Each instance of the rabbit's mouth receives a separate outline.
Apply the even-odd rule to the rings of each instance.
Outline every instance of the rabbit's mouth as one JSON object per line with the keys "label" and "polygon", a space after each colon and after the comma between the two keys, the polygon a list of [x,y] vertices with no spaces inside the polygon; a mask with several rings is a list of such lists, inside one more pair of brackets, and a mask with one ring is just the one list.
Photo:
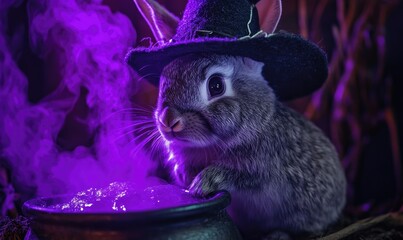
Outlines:
{"label": "rabbit's mouth", "polygon": [[179,112],[176,108],[170,107],[166,107],[156,113],[156,119],[158,128],[162,136],[167,140],[173,143],[178,146],[182,146],[201,147],[208,146],[214,143],[214,135],[212,130],[206,118],[200,113],[196,111]]}
{"label": "rabbit's mouth", "polygon": [[186,147],[203,147],[211,145],[215,142],[214,139],[215,139],[210,132],[204,130],[204,132],[199,131],[192,129],[186,129],[180,132],[172,132],[174,131],[167,132],[163,132],[163,134],[164,138],[173,144],[177,146]]}

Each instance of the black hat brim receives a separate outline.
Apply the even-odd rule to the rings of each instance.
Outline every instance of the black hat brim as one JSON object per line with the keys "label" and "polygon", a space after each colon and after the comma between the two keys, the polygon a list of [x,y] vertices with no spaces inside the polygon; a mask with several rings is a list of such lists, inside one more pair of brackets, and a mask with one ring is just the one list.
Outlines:
{"label": "black hat brim", "polygon": [[126,58],[127,63],[139,74],[153,84],[158,86],[160,74],[165,66],[174,59],[178,57],[193,53],[211,53],[247,57],[265,64],[262,73],[273,89],[278,99],[284,101],[308,95],[322,86],[327,77],[328,72],[326,55],[320,48],[296,35],[287,33],[272,34],[267,37],[259,37],[240,40],[217,38],[208,38],[194,39],[190,41],[173,43],[158,47],[144,48],[137,48],[130,50]]}

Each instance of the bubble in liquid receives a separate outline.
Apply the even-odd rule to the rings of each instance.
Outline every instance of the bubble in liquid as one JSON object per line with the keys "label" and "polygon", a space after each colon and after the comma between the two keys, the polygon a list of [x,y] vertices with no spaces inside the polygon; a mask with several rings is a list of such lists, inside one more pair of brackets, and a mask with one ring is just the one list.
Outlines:
{"label": "bubble in liquid", "polygon": [[182,206],[199,203],[204,200],[193,197],[188,191],[173,185],[159,185],[148,187],[144,189],[139,189],[135,184],[127,182],[112,182],[108,187],[102,188],[92,188],[79,192],[70,199],[66,199],[66,202],[50,206],[51,209],[60,210],[63,212],[83,212],[90,213],[101,212],[105,213],[116,212],[126,212],[147,211]]}

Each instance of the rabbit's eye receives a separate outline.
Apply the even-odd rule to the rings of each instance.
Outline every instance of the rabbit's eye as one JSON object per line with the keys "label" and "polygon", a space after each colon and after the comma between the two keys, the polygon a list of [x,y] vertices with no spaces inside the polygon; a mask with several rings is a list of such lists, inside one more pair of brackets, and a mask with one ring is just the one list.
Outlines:
{"label": "rabbit's eye", "polygon": [[224,93],[225,89],[225,85],[223,77],[219,75],[212,75],[208,80],[208,89],[210,97],[215,97],[220,96]]}

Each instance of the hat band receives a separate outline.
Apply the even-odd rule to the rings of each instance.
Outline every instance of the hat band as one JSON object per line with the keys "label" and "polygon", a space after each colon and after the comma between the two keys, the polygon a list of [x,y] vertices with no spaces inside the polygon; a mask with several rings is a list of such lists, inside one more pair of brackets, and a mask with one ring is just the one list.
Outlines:
{"label": "hat band", "polygon": [[200,29],[202,30],[196,30],[195,32],[195,36],[198,37],[222,37],[233,38],[237,38],[234,36],[226,33],[215,31],[210,30],[206,30]]}
{"label": "hat band", "polygon": [[[267,33],[262,30],[259,31],[253,35],[252,36],[248,35],[237,38],[236,36],[232,36],[232,35],[221,32],[209,30],[205,30],[201,29],[202,30],[196,30],[195,32],[195,36],[198,37],[223,37],[237,40],[241,40],[257,38],[265,38],[271,35]],[[176,39],[171,39],[167,42],[163,41],[159,41],[154,44],[156,44],[162,46],[172,44],[178,41],[174,40]]]}
{"label": "hat band", "polygon": [[241,37],[238,38],[232,35],[225,33],[216,31],[208,30],[200,29],[202,30],[196,30],[196,34],[194,34],[198,37],[222,37],[233,38],[239,40],[255,38],[264,37],[268,37],[269,34],[265,32],[262,30],[259,31],[253,35],[248,35]]}
{"label": "hat band", "polygon": [[[230,38],[238,40],[242,40],[256,38],[261,38],[259,37],[265,38],[269,36],[270,35],[262,30],[261,30],[252,35],[251,28],[250,30],[250,25],[252,21],[253,15],[253,11],[256,5],[252,4],[250,10],[250,16],[248,21],[246,25],[248,31],[248,35],[243,36],[238,38],[238,37],[223,32],[215,31],[211,30],[201,29],[195,31],[195,37],[213,37]],[[171,39],[167,42],[158,43],[159,45],[163,45],[170,44],[176,42],[175,39]]]}
{"label": "hat band", "polygon": [[250,16],[247,25],[248,35],[238,38],[232,35],[226,33],[215,31],[200,29],[202,30],[196,30],[195,35],[197,37],[221,37],[234,38],[240,40],[244,39],[248,39],[258,37],[266,37],[269,35],[265,32],[264,32],[261,30],[256,33],[252,35],[251,28],[250,30],[250,25],[252,21],[253,15],[253,11],[255,7],[255,6],[253,3],[250,8]]}

